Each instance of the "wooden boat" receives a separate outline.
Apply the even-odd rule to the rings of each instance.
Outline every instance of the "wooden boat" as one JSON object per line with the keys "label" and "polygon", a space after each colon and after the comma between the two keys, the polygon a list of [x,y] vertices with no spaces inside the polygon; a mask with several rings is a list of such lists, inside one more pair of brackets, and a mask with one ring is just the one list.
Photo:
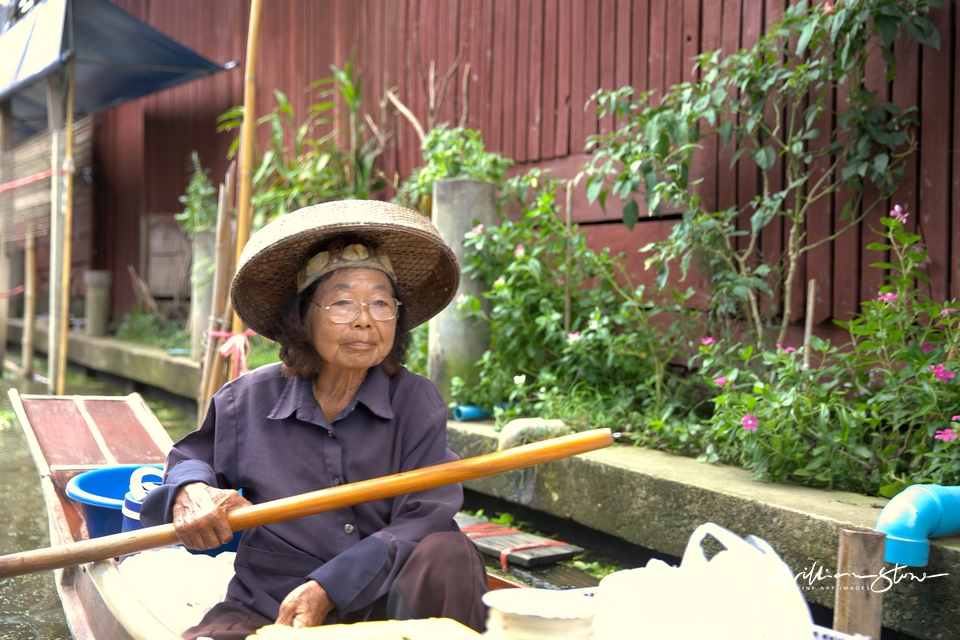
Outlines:
{"label": "wooden boat", "polygon": [[[42,493],[48,514],[51,547],[89,538],[83,507],[67,496],[67,485],[72,478],[86,471],[121,464],[143,465],[162,464],[173,442],[139,394],[124,396],[56,396],[20,394],[14,389],[9,392],[10,400],[25,436],[39,474]],[[140,600],[134,596],[115,558],[54,571],[55,582],[71,632],[77,640],[176,640],[181,636],[162,621]],[[491,589],[526,586],[491,572],[489,578]]]}
{"label": "wooden boat", "polygon": [[[85,471],[120,464],[162,464],[173,441],[138,393],[122,397],[21,395],[13,388],[8,394],[40,476],[40,486],[47,510],[51,547],[89,538],[83,508],[65,494],[69,480]],[[116,560],[112,559],[54,571],[56,585],[71,632],[77,640],[121,639],[146,640],[177,640],[180,636],[160,622],[131,591],[121,574]]]}

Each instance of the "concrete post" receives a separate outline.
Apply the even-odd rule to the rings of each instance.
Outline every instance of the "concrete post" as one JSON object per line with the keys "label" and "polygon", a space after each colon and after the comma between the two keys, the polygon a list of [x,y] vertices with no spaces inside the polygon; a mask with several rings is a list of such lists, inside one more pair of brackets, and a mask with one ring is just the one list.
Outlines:
{"label": "concrete post", "polygon": [[213,273],[216,257],[216,229],[209,229],[194,234],[192,240],[191,299],[190,316],[191,338],[190,357],[195,360],[200,360],[204,352],[203,335],[209,327],[209,319],[212,314],[213,282]]}
{"label": "concrete post", "polygon": [[84,280],[86,288],[85,303],[85,334],[93,336],[106,336],[108,332],[108,325],[110,302],[110,289],[112,281],[112,272],[105,270],[90,270],[85,271]]}
{"label": "concrete post", "polygon": [[[475,364],[489,347],[489,331],[486,323],[461,319],[455,301],[429,322],[428,357],[428,376],[437,386],[446,403],[450,402],[450,382],[454,376],[464,379],[467,385],[479,385],[479,374]],[[461,269],[465,266],[463,236],[479,222],[487,226],[494,224],[496,215],[494,184],[473,180],[438,180],[434,186],[432,201],[432,221],[445,241],[453,248]],[[485,309],[489,310],[489,305],[481,296],[487,285],[481,281],[462,275],[457,295],[469,293],[483,301]]]}

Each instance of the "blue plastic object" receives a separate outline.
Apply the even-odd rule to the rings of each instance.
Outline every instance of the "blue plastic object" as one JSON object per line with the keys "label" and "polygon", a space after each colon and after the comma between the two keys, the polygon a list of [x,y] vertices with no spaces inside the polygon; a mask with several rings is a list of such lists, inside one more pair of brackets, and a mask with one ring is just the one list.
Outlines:
{"label": "blue plastic object", "polygon": [[493,413],[485,411],[478,406],[472,405],[458,405],[453,410],[453,418],[457,421],[461,421],[481,419],[490,417]]}
{"label": "blue plastic object", "polygon": [[930,544],[929,538],[960,533],[960,487],[948,487],[932,485],[911,485],[890,500],[881,512],[876,526],[877,530],[887,534],[884,561],[901,565],[922,567],[928,564]]}
{"label": "blue plastic object", "polygon": [[66,486],[66,495],[81,504],[86,520],[89,538],[94,538],[119,533],[122,529],[122,510],[125,497],[129,490],[130,478],[134,470],[146,466],[162,469],[162,465],[138,465],[117,465],[84,472],[72,478]]}

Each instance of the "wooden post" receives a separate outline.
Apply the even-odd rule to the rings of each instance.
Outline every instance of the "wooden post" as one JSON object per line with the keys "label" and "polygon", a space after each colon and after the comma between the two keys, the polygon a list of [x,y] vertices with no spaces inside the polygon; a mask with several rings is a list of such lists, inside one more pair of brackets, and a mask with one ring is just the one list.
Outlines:
{"label": "wooden post", "polygon": [[59,378],[60,325],[62,321],[62,295],[61,291],[64,254],[63,247],[64,231],[61,210],[62,189],[58,171],[61,167],[63,158],[60,146],[62,142],[61,131],[64,125],[64,104],[60,73],[54,72],[47,76],[47,102],[48,124],[51,135],[51,153],[50,157],[51,169],[54,173],[51,177],[50,250],[49,281],[49,323],[47,356],[48,370],[48,393],[56,394],[56,382]]}
{"label": "wooden post", "polygon": [[[251,222],[250,203],[252,192],[252,178],[256,125],[256,76],[258,60],[260,21],[262,12],[262,0],[252,0],[249,25],[245,71],[244,110],[241,132],[241,157],[240,162],[238,207],[235,251],[234,260],[238,261],[243,248],[249,238]],[[231,331],[238,334],[244,330],[243,323],[234,312]]]}
{"label": "wooden post", "polygon": [[[8,205],[0,208],[4,214],[4,219],[0,221],[0,287],[5,293],[10,287],[10,272],[7,237],[9,231],[6,227],[13,219],[13,201],[12,190],[0,194]],[[9,99],[0,103],[0,159],[7,152],[13,151],[12,103]],[[0,363],[5,362],[8,336],[9,299],[5,295],[0,298]],[[8,172],[7,169],[12,169],[12,163],[5,163],[0,174],[3,178],[0,182],[8,182],[13,180],[12,171]],[[0,364],[0,372],[2,372],[2,364]]]}
{"label": "wooden post", "polygon": [[834,613],[834,630],[850,634],[861,634],[879,640],[882,626],[882,592],[871,590],[875,577],[861,578],[857,576],[876,576],[884,568],[885,534],[874,530],[843,527],[840,531]]}
{"label": "wooden post", "polygon": [[[64,197],[63,230],[62,242],[64,255],[61,264],[61,298],[59,336],[59,344],[56,386],[56,395],[64,395],[66,391],[65,386],[67,362],[69,319],[71,267],[72,263],[72,226],[73,222],[74,126],[74,62],[71,60],[69,69],[66,114],[65,172],[64,177],[65,192]],[[51,272],[51,280],[55,276]]]}
{"label": "wooden post", "polygon": [[218,352],[219,339],[210,337],[211,332],[224,330],[233,312],[229,304],[229,285],[233,269],[232,251],[233,241],[232,224],[234,203],[233,198],[235,183],[235,164],[231,163],[226,174],[225,182],[220,188],[217,220],[215,265],[211,312],[207,327],[207,340],[202,360],[201,379],[198,397],[198,429],[205,416],[212,396],[223,383],[223,361]]}
{"label": "wooden post", "polygon": [[32,231],[25,240],[24,265],[24,283],[25,291],[22,342],[22,356],[21,375],[27,379],[31,379],[33,375],[33,360],[35,348],[36,296],[36,279],[37,263],[36,238]]}

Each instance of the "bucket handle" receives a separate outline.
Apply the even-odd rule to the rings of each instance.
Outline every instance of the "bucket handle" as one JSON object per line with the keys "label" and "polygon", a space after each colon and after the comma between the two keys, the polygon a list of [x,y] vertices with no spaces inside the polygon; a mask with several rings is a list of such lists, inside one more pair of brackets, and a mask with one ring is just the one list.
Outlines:
{"label": "bucket handle", "polygon": [[147,494],[148,488],[144,486],[143,479],[146,476],[155,476],[163,480],[163,470],[153,467],[146,466],[135,469],[131,474],[130,481],[130,492],[136,501],[142,501]]}

